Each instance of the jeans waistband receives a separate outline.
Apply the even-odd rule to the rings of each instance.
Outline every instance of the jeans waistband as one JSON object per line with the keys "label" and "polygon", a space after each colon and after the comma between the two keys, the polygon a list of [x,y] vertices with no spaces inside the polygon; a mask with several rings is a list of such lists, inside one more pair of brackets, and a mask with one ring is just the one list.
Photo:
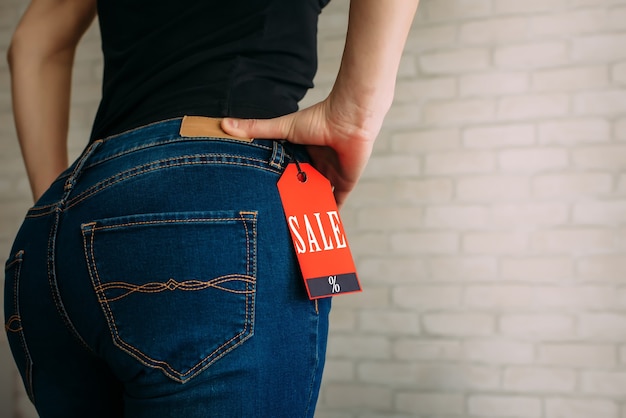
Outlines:
{"label": "jeans waistband", "polygon": [[[89,158],[89,165],[130,152],[175,141],[179,141],[183,138],[187,141],[214,139],[237,142],[241,141],[220,136],[193,137],[182,137],[180,131],[183,118],[176,118],[153,123],[102,139],[97,140],[93,143],[97,148]],[[250,142],[245,142],[250,145],[268,149],[272,149],[275,145],[276,140],[259,139],[255,139]]]}

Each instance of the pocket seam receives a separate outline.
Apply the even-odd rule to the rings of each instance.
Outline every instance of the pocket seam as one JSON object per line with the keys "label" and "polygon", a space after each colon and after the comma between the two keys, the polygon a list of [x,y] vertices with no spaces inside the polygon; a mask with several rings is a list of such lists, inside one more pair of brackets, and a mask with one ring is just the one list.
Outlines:
{"label": "pocket seam", "polygon": [[[245,211],[239,211],[239,217],[220,217],[216,218],[200,217],[181,219],[157,219],[146,221],[129,221],[108,224],[108,222],[114,222],[116,218],[82,224],[83,244],[90,277],[100,305],[104,312],[109,329],[115,345],[147,367],[160,369],[164,374],[176,381],[183,383],[191,379],[221,358],[239,346],[254,334],[254,305],[256,281],[256,232],[257,212]],[[96,231],[134,226],[204,222],[214,223],[225,221],[239,221],[243,224],[246,240],[246,275],[233,275],[245,279],[245,302],[245,316],[243,328],[228,340],[219,344],[214,350],[199,360],[196,364],[182,372],[177,370],[166,361],[154,359],[140,349],[122,339],[119,333],[113,312],[109,304],[110,300],[104,292],[104,286],[100,278],[95,259],[94,246]],[[250,223],[253,231],[249,231],[248,223]]]}

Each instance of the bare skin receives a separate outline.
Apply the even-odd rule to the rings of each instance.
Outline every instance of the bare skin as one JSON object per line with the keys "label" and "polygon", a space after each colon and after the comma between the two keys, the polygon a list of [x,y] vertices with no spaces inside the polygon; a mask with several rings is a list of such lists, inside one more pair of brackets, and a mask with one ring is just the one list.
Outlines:
{"label": "bare skin", "polygon": [[[307,145],[315,165],[334,184],[337,201],[341,205],[357,182],[370,156],[373,144],[392,101],[397,71],[403,47],[419,0],[352,0],[347,40],[340,70],[334,87],[327,99],[307,109],[273,120],[243,120],[223,119],[222,128],[232,135],[253,137],[286,139],[295,143]],[[96,0],[32,0],[15,32],[8,53],[12,82],[14,117],[34,200],[38,199],[54,180],[68,165],[67,146],[71,77],[76,45],[95,17]]]}
{"label": "bare skin", "polygon": [[54,180],[68,166],[67,145],[71,78],[75,49],[80,39],[95,17],[96,7],[96,0],[33,0],[18,25],[12,39],[7,58],[11,72],[13,107],[17,132],[34,200],[38,199]]}
{"label": "bare skin", "polygon": [[306,145],[316,168],[329,179],[334,188],[335,197],[339,206],[343,204],[360,177],[370,157],[374,142],[381,128],[384,117],[391,105],[401,55],[419,0],[351,0],[349,24],[345,48],[340,69],[334,86],[329,96],[323,101],[303,110],[274,119],[224,119],[221,126],[228,134],[246,137],[285,139],[294,143]]}

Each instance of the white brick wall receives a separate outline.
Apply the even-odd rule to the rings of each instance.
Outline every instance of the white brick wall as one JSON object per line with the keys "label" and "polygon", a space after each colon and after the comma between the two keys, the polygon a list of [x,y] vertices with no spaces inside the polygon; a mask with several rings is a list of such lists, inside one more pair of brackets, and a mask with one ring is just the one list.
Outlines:
{"label": "white brick wall", "polygon": [[[626,418],[626,47],[626,0],[423,0],[402,61],[394,104],[362,182],[345,207],[344,217],[365,290],[363,294],[335,298],[327,367],[317,415],[321,418],[427,417],[432,418]],[[12,128],[7,66],[0,60],[0,250],[5,254],[30,198]],[[82,148],[96,107],[100,65],[97,35],[92,29],[81,46],[76,65],[70,139],[73,155]],[[328,93],[339,62],[347,18],[347,0],[333,0],[320,21],[320,72],[305,105]],[[14,373],[5,338],[0,336],[0,411],[14,411],[6,417],[35,417],[18,385],[8,385]],[[0,0],[0,54],[4,54],[12,28],[25,5],[20,0]]]}

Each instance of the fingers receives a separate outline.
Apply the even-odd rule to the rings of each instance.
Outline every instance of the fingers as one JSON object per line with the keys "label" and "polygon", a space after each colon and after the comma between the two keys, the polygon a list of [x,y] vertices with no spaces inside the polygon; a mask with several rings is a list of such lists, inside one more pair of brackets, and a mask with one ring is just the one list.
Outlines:
{"label": "fingers", "polygon": [[248,119],[224,118],[221,123],[222,129],[227,133],[234,136],[252,138],[275,139],[289,139],[293,117],[290,115],[280,117],[271,119]]}

